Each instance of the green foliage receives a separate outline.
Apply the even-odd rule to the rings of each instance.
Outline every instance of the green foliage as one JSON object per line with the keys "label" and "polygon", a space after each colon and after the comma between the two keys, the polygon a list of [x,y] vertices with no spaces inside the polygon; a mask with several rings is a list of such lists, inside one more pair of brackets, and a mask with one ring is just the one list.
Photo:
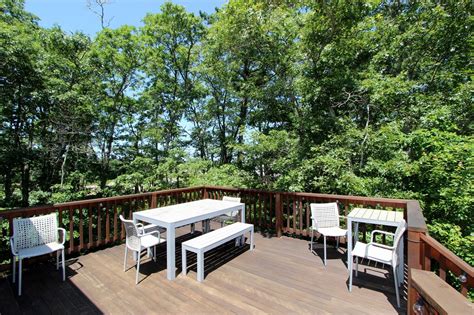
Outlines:
{"label": "green foliage", "polygon": [[446,246],[450,250],[465,261],[472,266],[474,266],[474,235],[463,235],[460,227],[456,225],[448,223],[436,223],[432,224],[428,224],[429,231],[430,235]]}
{"label": "green foliage", "polygon": [[115,29],[104,28],[94,39],[80,33],[67,34],[58,27],[47,29],[38,26],[37,18],[25,11],[22,0],[0,0],[0,168],[1,206],[6,208],[195,185],[212,185],[419,199],[425,216],[432,225],[433,235],[449,246],[464,259],[473,261],[466,251],[467,242],[449,239],[442,231],[460,228],[460,239],[468,239],[474,228],[472,210],[474,201],[472,70],[473,1],[288,1],[232,0],[211,15],[194,14],[175,4],[165,2],[159,13],[146,15],[140,28],[125,25]]}

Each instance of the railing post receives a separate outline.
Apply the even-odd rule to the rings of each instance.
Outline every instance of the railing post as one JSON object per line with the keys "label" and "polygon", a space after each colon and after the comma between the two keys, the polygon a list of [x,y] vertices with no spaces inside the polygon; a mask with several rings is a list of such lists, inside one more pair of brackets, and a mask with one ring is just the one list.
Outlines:
{"label": "railing post", "polygon": [[426,224],[422,212],[422,210],[418,201],[408,201],[406,207],[406,218],[408,226],[407,231],[407,259],[408,279],[407,314],[413,314],[413,306],[416,301],[416,292],[413,288],[411,278],[411,269],[422,269],[421,258],[421,245],[420,234],[426,234],[427,230]]}
{"label": "railing post", "polygon": [[281,195],[280,193],[276,193],[275,196],[275,206],[276,226],[276,231],[277,237],[281,237],[282,235],[282,212]]}
{"label": "railing post", "polygon": [[154,193],[152,195],[150,208],[156,208],[157,206],[157,195],[158,194]]}
{"label": "railing post", "polygon": [[202,199],[208,199],[208,193],[207,188],[205,185],[203,188],[203,192]]}

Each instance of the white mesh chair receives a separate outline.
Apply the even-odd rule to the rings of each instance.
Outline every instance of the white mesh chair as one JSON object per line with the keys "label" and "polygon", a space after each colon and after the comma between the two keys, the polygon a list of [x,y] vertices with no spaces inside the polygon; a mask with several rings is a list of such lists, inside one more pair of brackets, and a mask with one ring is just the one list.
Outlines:
{"label": "white mesh chair", "polygon": [[[17,218],[13,219],[13,235],[10,239],[11,249],[13,256],[12,262],[13,268],[13,283],[15,283],[16,277],[16,261],[18,258],[19,264],[18,295],[21,296],[22,286],[22,259],[39,256],[55,252],[57,252],[57,261],[56,266],[59,270],[59,255],[61,252],[62,260],[62,277],[65,282],[65,269],[64,246],[66,231],[62,228],[58,228],[57,214],[52,214],[28,218]],[[58,232],[62,232],[61,241]]]}
{"label": "white mesh chair", "polygon": [[[406,221],[402,220],[394,233],[378,230],[372,231],[370,241],[368,244],[358,241],[352,251],[352,257],[356,257],[356,277],[358,274],[358,265],[359,257],[390,265],[392,266],[395,285],[395,289],[397,301],[397,306],[400,307],[399,288],[398,278],[396,273],[398,262],[398,255],[397,250],[401,239],[406,229]],[[373,240],[376,233],[389,235],[393,236],[393,245],[389,246],[377,243]],[[352,286],[352,280],[353,270],[350,271],[349,289],[351,292]]]}
{"label": "white mesh chair", "polygon": [[340,228],[340,218],[337,203],[313,203],[310,205],[311,209],[312,226],[311,229],[311,250],[313,253],[313,240],[315,231],[323,235],[324,239],[324,265],[326,265],[326,237],[335,237],[337,242],[335,247],[337,248],[339,244],[339,237],[343,237],[347,236],[347,230]]}
{"label": "white mesh chair", "polygon": [[[226,222],[230,221],[235,222],[238,220],[239,210],[235,211],[232,211],[223,215],[213,218],[213,222],[214,221],[221,223],[221,227],[223,227],[224,226]],[[222,199],[223,201],[227,201],[239,203],[241,202],[241,198],[237,197],[224,196]]]}
{"label": "white mesh chair", "polygon": [[153,258],[156,262],[156,245],[157,245],[165,241],[160,238],[160,232],[157,230],[153,230],[149,232],[145,231],[143,224],[139,223],[135,224],[132,220],[127,220],[120,214],[120,219],[125,227],[126,235],[126,241],[124,263],[124,271],[128,270],[126,269],[127,261],[128,249],[129,249],[137,253],[136,272],[136,284],[138,284],[139,269],[142,250],[147,250],[153,248]]}

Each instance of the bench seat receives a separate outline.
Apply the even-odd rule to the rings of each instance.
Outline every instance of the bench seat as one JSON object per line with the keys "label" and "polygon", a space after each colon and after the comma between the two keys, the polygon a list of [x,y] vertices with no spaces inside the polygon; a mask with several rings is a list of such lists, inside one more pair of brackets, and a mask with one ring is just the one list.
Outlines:
{"label": "bench seat", "polygon": [[233,224],[232,224],[205,234],[182,243],[182,270],[185,276],[187,272],[186,259],[186,251],[190,251],[197,254],[197,280],[201,282],[204,277],[204,253],[225,243],[231,240],[244,235],[246,233],[250,233],[250,250],[253,250],[253,240],[254,226],[250,224],[238,222]]}

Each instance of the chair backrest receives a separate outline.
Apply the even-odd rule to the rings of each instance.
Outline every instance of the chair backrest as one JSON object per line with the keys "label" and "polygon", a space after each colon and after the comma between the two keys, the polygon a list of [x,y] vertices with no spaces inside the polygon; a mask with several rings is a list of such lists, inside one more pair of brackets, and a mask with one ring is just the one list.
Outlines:
{"label": "chair backrest", "polygon": [[241,198],[239,197],[223,196],[222,200],[224,201],[239,202],[239,203],[241,202]]}
{"label": "chair backrest", "polygon": [[311,209],[311,213],[313,220],[313,227],[317,229],[321,228],[334,227],[340,227],[339,216],[339,212],[337,202],[332,203],[313,203],[310,205]]}
{"label": "chair backrest", "polygon": [[52,212],[52,214],[27,218],[13,218],[13,232],[15,252],[22,249],[35,247],[58,241],[58,229],[57,214]]}
{"label": "chair backrest", "polygon": [[141,249],[139,233],[137,227],[133,221],[131,220],[127,220],[121,215],[120,214],[120,219],[122,222],[125,228],[126,234],[126,246],[132,250],[136,251],[140,251]]}
{"label": "chair backrest", "polygon": [[[239,197],[223,196],[222,200],[225,201],[236,202],[240,203],[241,202],[241,198]],[[230,216],[234,217],[238,215],[239,211],[233,211],[226,214],[229,216]]]}
{"label": "chair backrest", "polygon": [[403,219],[402,219],[396,229],[393,241],[393,245],[394,249],[392,251],[392,264],[396,264],[398,260],[398,246],[400,245],[400,241],[405,232],[407,228],[407,224],[405,220]]}
{"label": "chair backrest", "polygon": [[393,245],[396,249],[399,245],[399,243],[406,230],[407,226],[406,220],[402,219],[396,229],[393,242]]}

